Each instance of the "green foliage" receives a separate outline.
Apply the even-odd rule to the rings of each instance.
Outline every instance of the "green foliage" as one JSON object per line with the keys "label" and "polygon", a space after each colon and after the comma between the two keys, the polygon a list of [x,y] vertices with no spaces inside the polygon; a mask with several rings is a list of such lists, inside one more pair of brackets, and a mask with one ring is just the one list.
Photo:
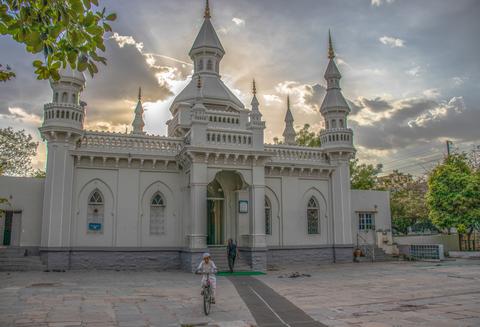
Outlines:
{"label": "green foliage", "polygon": [[46,172],[42,170],[38,169],[33,172],[32,177],[39,178],[45,178],[46,176]]}
{"label": "green foliage", "polygon": [[377,175],[382,171],[382,165],[375,166],[371,164],[359,163],[359,159],[350,160],[351,188],[361,190],[370,190],[375,189],[377,181]]}
{"label": "green foliage", "polygon": [[12,71],[10,66],[8,66],[8,65],[4,68],[2,64],[0,64],[0,82],[4,82],[14,78],[16,76],[14,72]]}
{"label": "green foliage", "polygon": [[0,35],[9,35],[17,42],[25,45],[27,51],[33,54],[43,54],[44,60],[34,60],[33,65],[38,79],[59,79],[59,69],[68,65],[72,68],[82,72],[88,70],[92,78],[98,71],[96,63],[100,62],[106,65],[106,58],[98,55],[98,50],[105,51],[104,34],[112,31],[111,27],[108,22],[116,20],[116,13],[106,13],[105,8],[99,9],[97,0],[0,0]]}
{"label": "green foliage", "polygon": [[394,172],[386,176],[379,177],[377,189],[382,190],[388,190],[390,193],[390,202],[392,221],[392,225],[396,231],[403,234],[407,234],[410,227],[422,230],[428,229],[432,230],[432,226],[428,219],[428,210],[425,201],[425,196],[427,189],[426,181],[423,177],[415,178],[410,174],[405,174],[395,170]]}
{"label": "green foliage", "polygon": [[480,171],[472,169],[469,164],[467,158],[464,154],[455,154],[446,157],[443,163],[435,168],[430,175],[428,181],[427,204],[432,222],[441,229],[449,229],[453,227],[457,228],[461,232],[470,232],[480,227]]}
{"label": "green foliage", "polygon": [[316,134],[312,131],[310,131],[310,126],[309,124],[305,124],[303,128],[297,132],[296,137],[296,142],[298,145],[312,147],[320,147],[321,144],[320,139],[320,135]]}
{"label": "green foliage", "polygon": [[39,143],[32,141],[32,135],[26,134],[24,130],[15,131],[10,127],[4,129],[0,129],[0,174],[15,176],[28,176],[32,175],[33,171],[31,164],[31,158],[36,155],[36,150]]}

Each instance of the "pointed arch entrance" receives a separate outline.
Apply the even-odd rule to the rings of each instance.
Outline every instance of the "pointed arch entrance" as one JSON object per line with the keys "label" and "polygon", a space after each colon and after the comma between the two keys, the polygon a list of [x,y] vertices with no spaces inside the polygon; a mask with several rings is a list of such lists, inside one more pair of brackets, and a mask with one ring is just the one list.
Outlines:
{"label": "pointed arch entrance", "polygon": [[236,206],[237,192],[245,189],[249,186],[244,180],[241,174],[235,171],[221,171],[216,174],[214,179],[207,185],[207,245],[224,245],[229,238],[238,239],[238,223]]}

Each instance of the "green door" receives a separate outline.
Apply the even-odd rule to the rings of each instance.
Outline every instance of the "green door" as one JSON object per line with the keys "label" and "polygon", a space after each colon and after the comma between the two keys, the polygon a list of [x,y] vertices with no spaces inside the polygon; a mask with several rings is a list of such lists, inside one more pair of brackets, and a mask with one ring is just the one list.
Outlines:
{"label": "green door", "polygon": [[207,245],[221,245],[224,243],[223,236],[223,200],[217,199],[208,199],[207,202]]}
{"label": "green door", "polygon": [[6,211],[5,214],[5,223],[4,230],[3,245],[7,245],[6,246],[10,245],[11,239],[12,221],[13,215],[13,211]]}

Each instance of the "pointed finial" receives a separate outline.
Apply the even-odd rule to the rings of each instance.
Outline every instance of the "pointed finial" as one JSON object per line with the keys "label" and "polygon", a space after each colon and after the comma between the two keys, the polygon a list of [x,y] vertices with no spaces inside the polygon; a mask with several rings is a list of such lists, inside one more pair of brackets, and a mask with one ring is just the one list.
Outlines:
{"label": "pointed finial", "polygon": [[256,87],[256,83],[254,78],[253,81],[253,90],[252,88],[253,95],[256,95],[257,92]]}
{"label": "pointed finial", "polygon": [[138,100],[141,101],[142,95],[141,91],[141,87],[139,87],[138,96]]}
{"label": "pointed finial", "polygon": [[333,59],[335,56],[335,55],[332,43],[330,28],[329,30],[329,44],[328,57],[329,59]]}
{"label": "pointed finial", "polygon": [[209,0],[206,0],[206,4],[205,8],[204,17],[205,19],[209,19],[211,18],[210,11]]}
{"label": "pointed finial", "polygon": [[287,95],[287,109],[290,110],[290,97],[291,96]]}
{"label": "pointed finial", "polygon": [[197,80],[197,88],[200,89],[202,88],[202,84],[200,75],[198,75]]}

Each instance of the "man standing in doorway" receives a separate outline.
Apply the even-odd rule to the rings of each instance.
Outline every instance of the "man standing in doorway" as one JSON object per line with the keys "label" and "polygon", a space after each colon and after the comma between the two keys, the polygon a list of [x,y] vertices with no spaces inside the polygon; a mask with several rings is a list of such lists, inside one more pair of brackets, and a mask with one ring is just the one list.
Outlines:
{"label": "man standing in doorway", "polygon": [[230,273],[233,273],[235,261],[238,253],[238,251],[236,243],[231,238],[228,240],[227,247],[227,252],[228,262]]}

